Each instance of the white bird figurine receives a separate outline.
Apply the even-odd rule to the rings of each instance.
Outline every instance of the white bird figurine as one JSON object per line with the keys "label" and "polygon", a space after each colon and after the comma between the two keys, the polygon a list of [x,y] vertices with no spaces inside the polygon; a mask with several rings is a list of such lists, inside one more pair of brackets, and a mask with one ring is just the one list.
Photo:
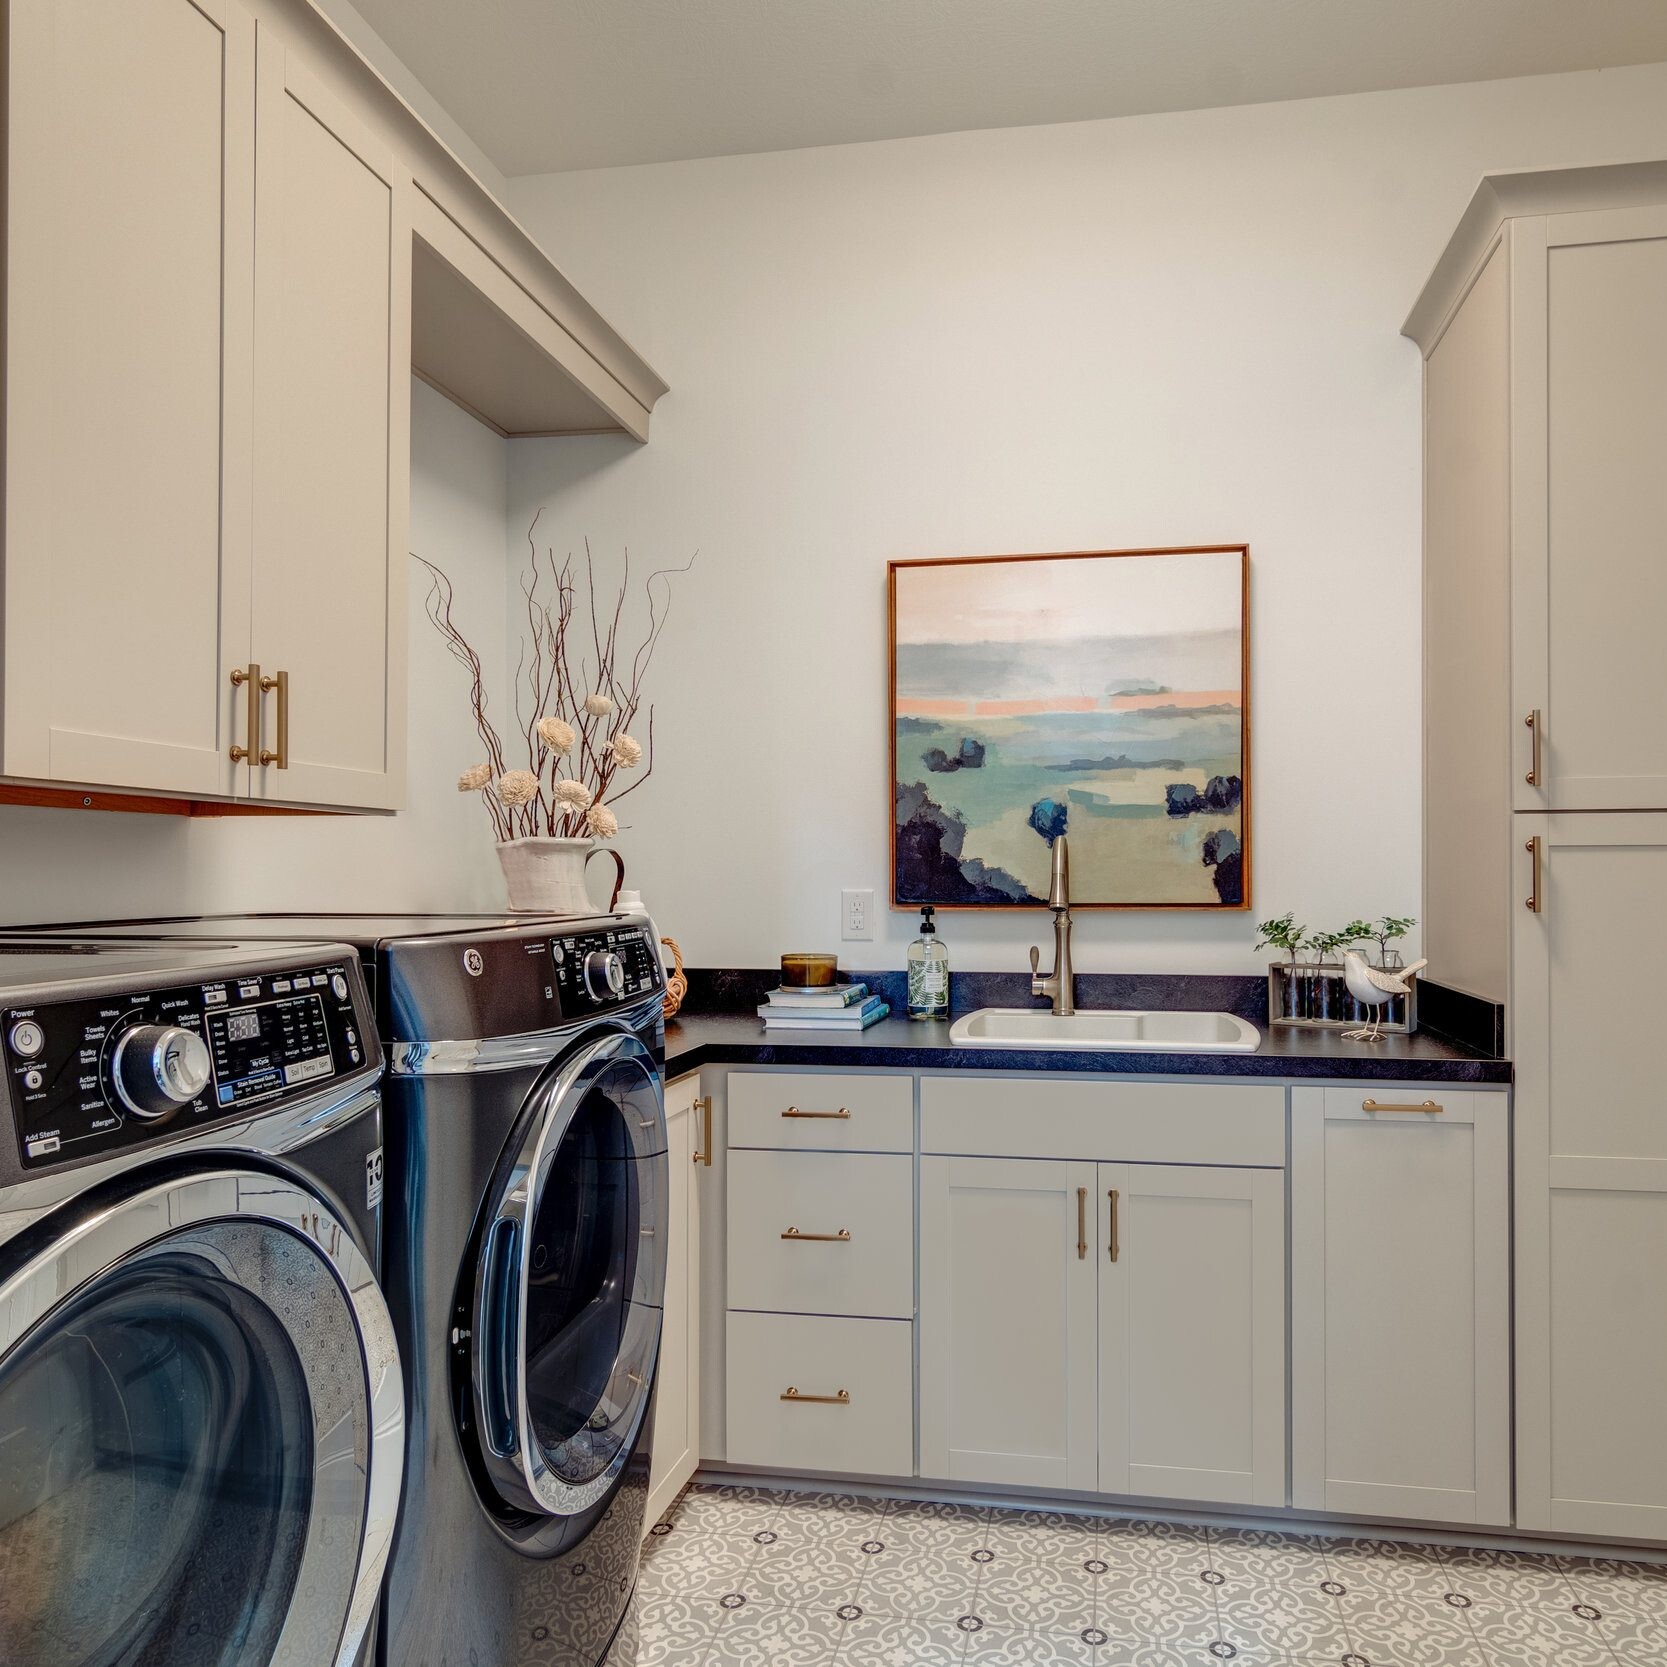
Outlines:
{"label": "white bird figurine", "polygon": [[1343,1039],[1374,1042],[1379,1039],[1384,1008],[1393,996],[1409,994],[1411,978],[1428,962],[1424,958],[1409,966],[1393,969],[1371,967],[1358,951],[1346,950],[1343,955],[1345,982],[1350,993],[1360,1004],[1374,1009],[1371,1026],[1344,1032]]}

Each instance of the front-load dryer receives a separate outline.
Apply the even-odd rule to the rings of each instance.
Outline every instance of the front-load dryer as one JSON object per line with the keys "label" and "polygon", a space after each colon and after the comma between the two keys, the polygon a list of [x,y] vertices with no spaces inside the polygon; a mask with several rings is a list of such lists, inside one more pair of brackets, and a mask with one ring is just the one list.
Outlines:
{"label": "front-load dryer", "polygon": [[383,1063],[357,958],[344,947],[0,941],[0,1660],[12,1667],[343,1667],[367,1660],[403,1466],[403,1391],[393,1327],[375,1280],[383,1175],[378,1088]]}

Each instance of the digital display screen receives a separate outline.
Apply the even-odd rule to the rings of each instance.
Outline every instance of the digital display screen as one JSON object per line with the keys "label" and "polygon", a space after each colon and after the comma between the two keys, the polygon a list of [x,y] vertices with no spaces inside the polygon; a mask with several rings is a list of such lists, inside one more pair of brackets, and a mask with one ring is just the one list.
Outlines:
{"label": "digital display screen", "polygon": [[225,1028],[227,1041],[234,1043],[257,1039],[261,1034],[261,1021],[258,1012],[244,1010],[228,1014]]}

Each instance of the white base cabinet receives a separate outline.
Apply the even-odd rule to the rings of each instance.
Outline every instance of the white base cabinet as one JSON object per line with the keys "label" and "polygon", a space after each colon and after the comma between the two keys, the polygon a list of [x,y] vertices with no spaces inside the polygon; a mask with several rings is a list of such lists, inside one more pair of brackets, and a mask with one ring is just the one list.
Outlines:
{"label": "white base cabinet", "polygon": [[1508,1104],[1505,1092],[1453,1091],[1442,1085],[1401,1088],[1295,1088],[1292,1097],[1292,1356],[1293,1502],[1299,1509],[1503,1527],[1511,1522]]}
{"label": "white base cabinet", "polygon": [[[920,1164],[920,1435],[922,1475],[961,1482],[1277,1507],[1286,1503],[1284,1175],[1283,1169],[927,1154]],[[1098,1090],[1111,1114],[1124,1084],[998,1085],[1003,1094],[1025,1092],[1034,1117],[1010,1138],[1075,1146],[1083,1137],[1084,1092]],[[991,1087],[986,1082],[930,1085],[934,1129],[965,1126]],[[1223,1087],[1218,1109],[1228,1115],[1237,1090]],[[1136,1103],[1144,1104],[1152,1085],[1127,1085]],[[1064,1114],[1056,1123],[1046,1115],[1056,1097]]]}
{"label": "white base cabinet", "polygon": [[701,1457],[701,1274],[700,1159],[703,1134],[699,1075],[674,1080],[665,1090],[668,1153],[668,1238],[661,1343],[656,1389],[647,1523],[655,1524],[695,1472]]}

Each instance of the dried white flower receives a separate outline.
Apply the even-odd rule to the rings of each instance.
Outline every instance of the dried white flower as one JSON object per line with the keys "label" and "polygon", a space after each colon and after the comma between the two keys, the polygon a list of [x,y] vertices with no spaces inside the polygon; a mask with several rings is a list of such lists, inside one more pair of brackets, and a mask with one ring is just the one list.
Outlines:
{"label": "dried white flower", "polygon": [[497,795],[503,804],[512,808],[524,806],[537,796],[539,788],[539,779],[533,772],[526,770],[509,770],[502,775],[497,784]]}
{"label": "dried white flower", "polygon": [[594,796],[592,790],[582,782],[568,777],[556,780],[551,790],[553,800],[559,805],[572,810],[583,810],[590,806]]}
{"label": "dried white flower", "polygon": [[614,703],[610,697],[600,692],[588,694],[583,703],[584,712],[593,717],[606,717],[614,711]]}
{"label": "dried white flower", "polygon": [[490,764],[480,763],[469,768],[460,775],[457,782],[458,791],[464,793],[482,790],[490,783],[492,774]]}
{"label": "dried white flower", "polygon": [[591,805],[586,814],[586,823],[593,836],[605,839],[615,836],[619,830],[619,825],[616,815],[603,804]]}
{"label": "dried white flower", "polygon": [[642,745],[626,733],[620,733],[612,743],[611,749],[616,763],[623,768],[633,768],[641,762],[644,755]]}
{"label": "dried white flower", "polygon": [[536,732],[547,748],[556,755],[565,754],[572,746],[576,738],[574,729],[564,720],[555,716],[545,716],[539,720],[536,726]]}

